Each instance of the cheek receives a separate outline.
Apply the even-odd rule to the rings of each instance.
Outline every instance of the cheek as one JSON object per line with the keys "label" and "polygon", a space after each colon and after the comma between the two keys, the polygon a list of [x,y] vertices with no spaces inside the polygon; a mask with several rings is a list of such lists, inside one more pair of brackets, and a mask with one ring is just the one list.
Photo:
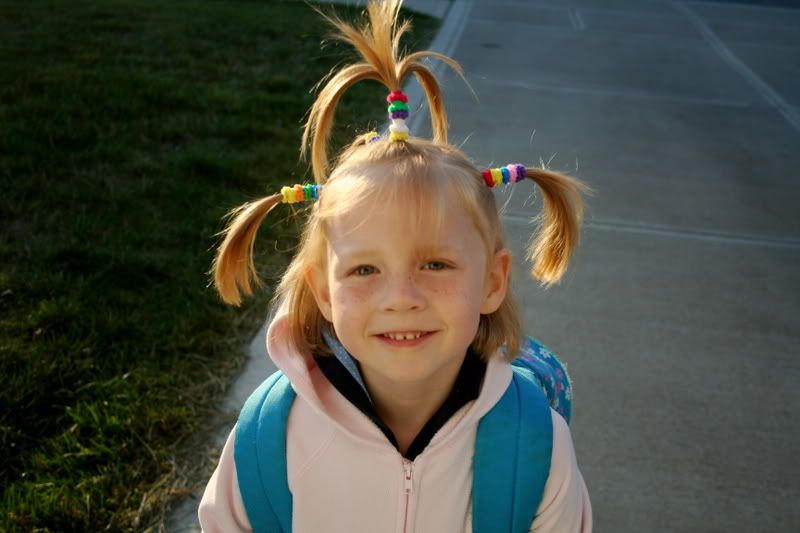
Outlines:
{"label": "cheek", "polygon": [[452,305],[464,306],[466,308],[472,307],[474,302],[479,299],[482,293],[483,287],[482,279],[472,273],[466,275],[437,280],[433,280],[428,286],[428,291],[438,299],[450,301]]}
{"label": "cheek", "polygon": [[480,321],[481,293],[482,285],[470,277],[437,284],[430,292],[434,306],[438,307],[440,315],[446,315],[450,325],[462,340],[468,343],[472,341],[477,332]]}
{"label": "cheek", "polygon": [[346,316],[351,317],[358,314],[363,311],[371,293],[374,293],[365,284],[360,286],[343,286],[340,284],[334,286],[332,297],[335,315]]}

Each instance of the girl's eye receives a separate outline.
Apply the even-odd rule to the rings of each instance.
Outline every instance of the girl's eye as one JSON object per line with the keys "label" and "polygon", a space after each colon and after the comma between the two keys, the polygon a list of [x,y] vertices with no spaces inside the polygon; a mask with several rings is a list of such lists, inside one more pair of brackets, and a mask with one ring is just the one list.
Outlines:
{"label": "girl's eye", "polygon": [[427,263],[426,263],[425,267],[430,270],[443,270],[449,267],[446,263],[439,261],[431,261]]}
{"label": "girl's eye", "polygon": [[358,276],[365,276],[374,273],[375,269],[373,266],[367,265],[361,265],[352,270],[352,273]]}

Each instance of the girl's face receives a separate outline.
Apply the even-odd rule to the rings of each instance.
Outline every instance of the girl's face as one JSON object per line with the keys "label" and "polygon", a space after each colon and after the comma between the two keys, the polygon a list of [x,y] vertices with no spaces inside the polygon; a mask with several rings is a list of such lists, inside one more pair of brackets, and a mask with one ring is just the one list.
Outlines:
{"label": "girl's face", "polygon": [[494,312],[504,300],[508,284],[511,256],[507,248],[487,257],[485,244],[466,211],[451,194],[447,201],[439,238],[429,232],[417,231],[410,219],[407,208],[393,204],[369,206],[368,213],[355,209],[330,221],[326,269],[311,269],[307,278],[322,314],[331,322],[341,343],[360,363],[366,381],[373,387],[382,383],[407,384],[413,383],[434,387],[452,382],[477,331],[480,315]]}

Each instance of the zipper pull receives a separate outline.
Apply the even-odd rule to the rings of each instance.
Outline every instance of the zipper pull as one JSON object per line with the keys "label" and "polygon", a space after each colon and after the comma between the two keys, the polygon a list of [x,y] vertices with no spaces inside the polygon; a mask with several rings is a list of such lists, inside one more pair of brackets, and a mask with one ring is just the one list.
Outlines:
{"label": "zipper pull", "polygon": [[412,462],[404,462],[403,467],[404,465],[404,486],[406,495],[411,495],[413,486],[412,473]]}

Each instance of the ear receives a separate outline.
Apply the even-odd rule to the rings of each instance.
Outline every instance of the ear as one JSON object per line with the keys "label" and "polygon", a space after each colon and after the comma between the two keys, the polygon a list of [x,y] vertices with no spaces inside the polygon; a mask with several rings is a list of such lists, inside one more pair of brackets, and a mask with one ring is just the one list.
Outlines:
{"label": "ear", "polygon": [[484,284],[484,297],[481,308],[481,314],[490,314],[497,310],[505,299],[508,289],[512,256],[510,250],[504,248],[497,251],[490,259],[489,269]]}
{"label": "ear", "polygon": [[319,309],[326,320],[331,323],[333,322],[332,313],[332,308],[327,274],[324,269],[318,266],[313,266],[305,271],[305,280],[311,291]]}

